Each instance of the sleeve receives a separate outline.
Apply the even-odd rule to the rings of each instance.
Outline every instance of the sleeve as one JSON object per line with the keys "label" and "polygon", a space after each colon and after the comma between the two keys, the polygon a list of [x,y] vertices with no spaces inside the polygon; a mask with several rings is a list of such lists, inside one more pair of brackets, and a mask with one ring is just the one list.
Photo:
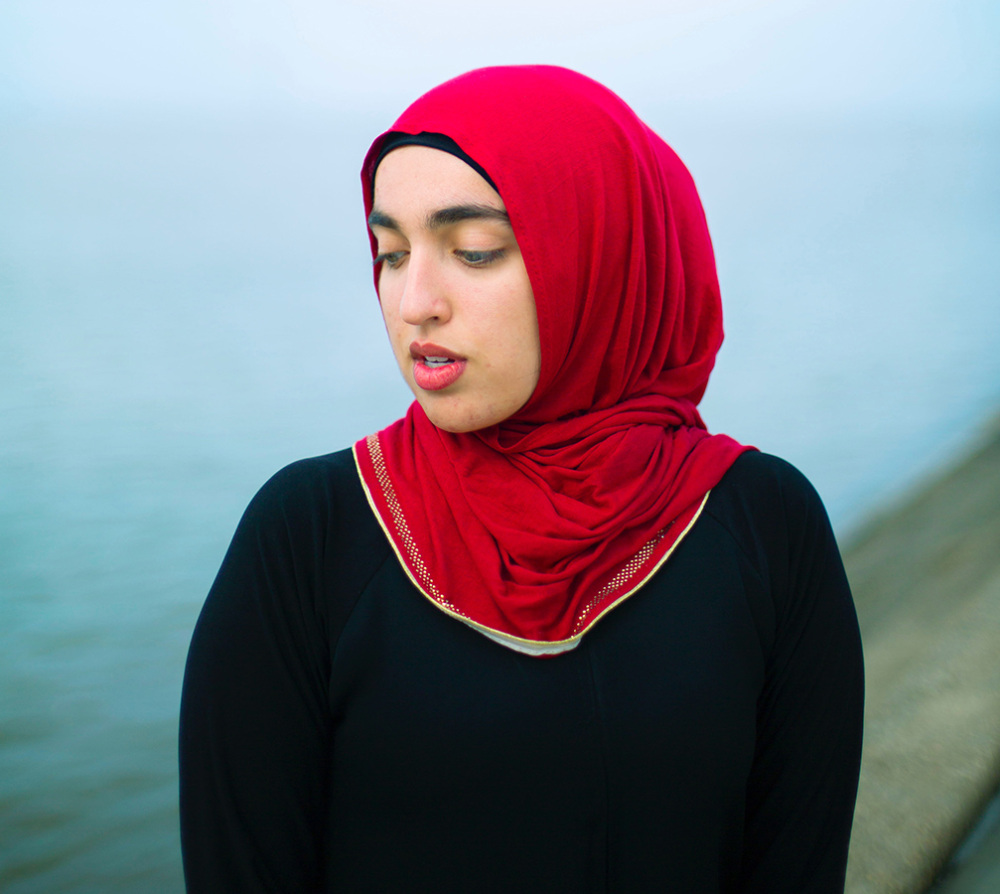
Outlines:
{"label": "sleeve", "polygon": [[766,680],[758,701],[755,755],[747,793],[742,894],[840,894],[844,890],[847,856],[859,774],[863,719],[864,671],[858,622],[843,564],[823,505],[807,480],[786,463],[781,479],[782,522],[775,529],[784,531],[769,548],[769,574],[775,609],[774,636],[767,658]]}
{"label": "sleeve", "polygon": [[187,891],[196,893],[315,892],[323,885],[330,724],[327,697],[329,650],[318,606],[324,545],[322,500],[309,493],[292,466],[266,483],[245,512],[198,620],[189,651],[182,692],[179,747],[181,840]]}

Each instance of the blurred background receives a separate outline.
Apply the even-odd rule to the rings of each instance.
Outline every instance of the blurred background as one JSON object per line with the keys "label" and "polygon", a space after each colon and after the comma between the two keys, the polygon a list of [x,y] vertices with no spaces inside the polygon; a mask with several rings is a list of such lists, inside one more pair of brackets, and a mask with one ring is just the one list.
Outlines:
{"label": "blurred background", "polygon": [[338,449],[400,416],[410,400],[388,350],[372,287],[357,169],[368,145],[415,96],[450,76],[486,64],[545,62],[576,68],[613,88],[680,153],[699,185],[716,245],[728,337],[702,409],[709,426],[794,461],[820,488],[841,537],[970,444],[1000,403],[1000,6],[987,0],[656,0],[557,2],[510,0],[501,4],[228,0],[6,0],[0,8],[0,889],[11,893],[182,891],[176,804],[176,717],[186,646],[198,612],[243,507],[267,476],[294,459]]}

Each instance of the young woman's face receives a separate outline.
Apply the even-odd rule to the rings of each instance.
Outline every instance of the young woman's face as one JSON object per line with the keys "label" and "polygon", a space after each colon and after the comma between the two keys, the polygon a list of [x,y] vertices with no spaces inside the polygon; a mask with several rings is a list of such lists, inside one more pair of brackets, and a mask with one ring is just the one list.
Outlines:
{"label": "young woman's face", "polygon": [[534,299],[526,268],[499,195],[477,172],[452,154],[422,146],[404,146],[390,152],[379,165],[375,178],[373,210],[369,218],[382,264],[379,285],[381,308],[396,360],[409,387],[432,423],[453,433],[478,430],[509,418],[529,400],[539,379],[540,345]]}

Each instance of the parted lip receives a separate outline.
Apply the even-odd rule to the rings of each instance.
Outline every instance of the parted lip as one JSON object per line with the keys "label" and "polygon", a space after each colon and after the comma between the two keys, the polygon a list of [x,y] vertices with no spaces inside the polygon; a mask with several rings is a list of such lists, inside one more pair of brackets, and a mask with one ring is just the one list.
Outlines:
{"label": "parted lip", "polygon": [[415,360],[419,360],[429,357],[442,357],[453,360],[462,360],[467,359],[451,351],[438,345],[431,343],[423,343],[415,341],[410,344],[409,349],[410,356]]}

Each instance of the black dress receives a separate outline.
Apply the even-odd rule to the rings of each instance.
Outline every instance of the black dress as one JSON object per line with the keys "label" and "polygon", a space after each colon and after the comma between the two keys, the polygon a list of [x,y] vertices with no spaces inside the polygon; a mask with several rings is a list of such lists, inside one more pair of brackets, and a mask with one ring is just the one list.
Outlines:
{"label": "black dress", "polygon": [[742,455],[713,491],[700,519],[652,581],[601,620],[575,650],[553,658],[528,657],[501,646],[437,609],[409,583],[367,503],[349,450],[289,465],[262,488],[244,515],[195,629],[184,682],[180,738],[182,839],[188,891],[195,892],[612,892],[769,892],[841,892],[861,754],[863,675],[857,620],[841,561],[822,503],[803,476],[782,460],[754,452]]}

